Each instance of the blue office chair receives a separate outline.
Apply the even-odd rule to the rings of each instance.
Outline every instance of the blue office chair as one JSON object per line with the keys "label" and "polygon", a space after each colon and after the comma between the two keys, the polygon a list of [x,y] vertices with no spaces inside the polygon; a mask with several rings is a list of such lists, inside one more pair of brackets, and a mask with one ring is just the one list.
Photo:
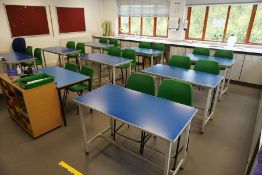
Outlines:
{"label": "blue office chair", "polygon": [[26,43],[24,38],[15,38],[12,43],[12,46],[13,50],[17,52],[26,53]]}

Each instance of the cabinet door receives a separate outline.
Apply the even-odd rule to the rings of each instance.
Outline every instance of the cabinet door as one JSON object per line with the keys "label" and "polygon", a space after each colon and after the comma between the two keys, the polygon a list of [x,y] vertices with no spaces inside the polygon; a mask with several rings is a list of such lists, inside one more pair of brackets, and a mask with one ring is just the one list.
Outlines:
{"label": "cabinet door", "polygon": [[243,65],[242,74],[241,72],[240,81],[241,81],[254,84],[261,85],[262,85],[262,56],[250,55],[246,55]]}
{"label": "cabinet door", "polygon": [[232,68],[231,77],[232,80],[240,81],[240,79],[239,79],[242,67],[244,60],[244,56],[246,55],[242,54],[238,54],[234,53],[234,58],[235,62]]}
{"label": "cabinet door", "polygon": [[181,54],[186,52],[186,51],[185,47],[173,46],[171,46],[170,49],[170,56],[175,55],[181,55]]}

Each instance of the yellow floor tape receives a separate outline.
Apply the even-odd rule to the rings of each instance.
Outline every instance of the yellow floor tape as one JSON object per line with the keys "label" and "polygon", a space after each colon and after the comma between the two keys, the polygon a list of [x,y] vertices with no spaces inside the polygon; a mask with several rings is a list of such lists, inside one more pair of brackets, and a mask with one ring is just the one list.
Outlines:
{"label": "yellow floor tape", "polygon": [[64,168],[72,174],[75,175],[84,175],[78,171],[63,161],[61,161],[60,160],[59,165]]}

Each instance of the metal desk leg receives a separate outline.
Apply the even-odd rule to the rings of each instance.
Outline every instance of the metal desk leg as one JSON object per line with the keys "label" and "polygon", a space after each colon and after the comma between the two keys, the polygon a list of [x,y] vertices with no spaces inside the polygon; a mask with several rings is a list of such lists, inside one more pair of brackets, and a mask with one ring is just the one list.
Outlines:
{"label": "metal desk leg", "polygon": [[63,102],[61,94],[61,89],[56,90],[58,91],[59,98],[60,102],[61,113],[63,118],[64,126],[67,126],[67,123],[66,122],[64,109]]}
{"label": "metal desk leg", "polygon": [[167,151],[165,157],[164,171],[164,175],[168,175],[169,174],[170,160],[171,153],[172,147],[172,142],[168,141],[167,142]]}
{"label": "metal desk leg", "polygon": [[59,59],[58,57],[59,61],[58,59],[59,63],[59,67],[61,67],[62,63],[61,65],[61,55],[59,53]]}
{"label": "metal desk leg", "polygon": [[151,66],[153,66],[153,55],[151,55]]}
{"label": "metal desk leg", "polygon": [[226,75],[227,77],[228,68],[226,68],[225,71],[224,76],[224,80],[223,78],[221,89],[220,87],[220,92],[219,101],[223,100],[222,99],[223,92],[225,87]]}
{"label": "metal desk leg", "polygon": [[12,70],[12,64],[8,64],[9,66],[9,70]]}
{"label": "metal desk leg", "polygon": [[45,68],[47,67],[45,55],[43,50],[43,56]]}
{"label": "metal desk leg", "polygon": [[164,57],[162,52],[161,57],[161,61],[163,65],[164,63]]}
{"label": "metal desk leg", "polygon": [[112,69],[113,77],[113,84],[115,84],[115,67],[113,65]]}
{"label": "metal desk leg", "polygon": [[211,117],[211,121],[214,117],[213,118],[214,114],[213,116],[215,109],[218,97],[219,92],[218,94],[220,87],[220,82],[217,87],[216,88],[216,89],[213,101],[213,105],[211,107],[211,115],[210,113]]}
{"label": "metal desk leg", "polygon": [[[129,68],[129,75],[133,74],[132,73],[132,68],[131,63],[130,61]],[[127,81],[127,80],[126,79],[126,81]]]}
{"label": "metal desk leg", "polygon": [[37,67],[35,59],[34,59],[33,63],[34,61],[34,66],[36,70],[37,68]]}
{"label": "metal desk leg", "polygon": [[212,91],[211,87],[208,91],[208,93],[206,105],[205,107],[203,119],[201,129],[201,133],[204,133],[206,123],[207,123],[209,115],[209,109],[211,102],[212,95]]}
{"label": "metal desk leg", "polygon": [[77,105],[79,106],[79,113],[82,130],[84,142],[85,143],[86,153],[87,154],[89,153],[88,142],[87,132],[84,118],[83,107],[81,105]]}
{"label": "metal desk leg", "polygon": [[230,90],[229,89],[230,80],[231,80],[232,67],[230,68],[229,69],[228,75],[227,80],[228,78],[226,86],[226,91]]}
{"label": "metal desk leg", "polygon": [[99,80],[101,84],[101,76],[102,78],[101,74],[102,70],[100,69],[102,69],[102,65],[100,64],[98,64],[98,68]]}
{"label": "metal desk leg", "polygon": [[189,142],[189,138],[190,132],[191,122],[189,122],[186,128],[184,137],[185,137],[184,141],[185,140],[184,148],[182,154],[183,156],[182,160],[177,167],[178,170],[180,167],[183,168],[184,163],[186,159],[187,150],[186,145],[188,146]]}

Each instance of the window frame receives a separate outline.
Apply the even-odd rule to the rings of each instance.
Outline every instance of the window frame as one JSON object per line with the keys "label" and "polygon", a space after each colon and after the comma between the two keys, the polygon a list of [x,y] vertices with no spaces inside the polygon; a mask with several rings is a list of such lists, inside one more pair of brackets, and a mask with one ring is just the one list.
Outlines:
{"label": "window frame", "polygon": [[[187,8],[187,15],[188,27],[185,33],[185,39],[188,40],[208,41],[213,42],[217,42],[217,40],[206,40],[205,37],[206,33],[209,10],[210,6],[208,4],[206,7],[205,5],[205,10],[204,23],[202,31],[202,37],[200,38],[191,38],[189,35],[190,27],[190,23],[192,11],[192,7],[191,6]],[[251,11],[250,18],[247,30],[245,37],[244,42],[238,42],[238,44],[243,44],[258,45],[262,45],[262,43],[259,43],[249,42],[254,22],[258,5],[259,4],[253,4],[252,10]],[[228,5],[227,13],[225,21],[224,30],[221,42],[226,43],[226,36],[228,24],[229,19],[231,11],[231,5]]]}
{"label": "window frame", "polygon": [[[169,21],[169,17],[167,16],[168,23],[167,24],[167,30],[166,35],[158,35],[156,34],[157,28],[157,17],[152,17],[154,18],[153,29],[153,35],[145,35],[141,32],[143,32],[143,18],[144,17],[140,16],[141,19],[140,20],[141,24],[140,22],[140,33],[139,37],[140,36],[157,37],[166,38],[168,37]],[[136,34],[132,34],[131,31],[131,18],[133,18],[129,16],[128,21],[129,26],[128,27],[128,33],[125,33],[121,32],[121,17],[123,16],[118,16],[118,34],[125,34],[133,36]],[[123,17],[125,17],[124,15]]]}

